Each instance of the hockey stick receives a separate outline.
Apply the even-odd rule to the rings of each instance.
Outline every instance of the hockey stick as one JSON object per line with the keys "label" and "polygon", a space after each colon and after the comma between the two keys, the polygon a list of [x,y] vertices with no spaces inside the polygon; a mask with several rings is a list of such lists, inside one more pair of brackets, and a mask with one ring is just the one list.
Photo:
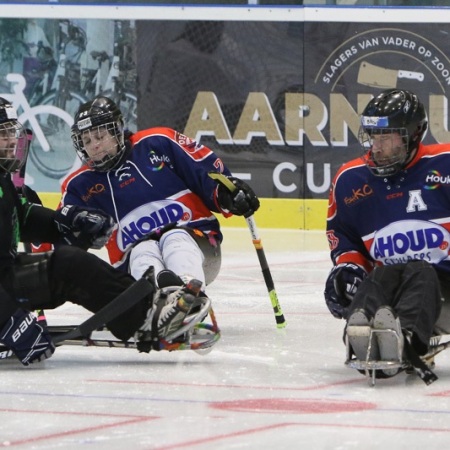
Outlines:
{"label": "hockey stick", "polygon": [[[149,270],[142,278],[135,282],[113,300],[89,318],[77,326],[71,327],[65,332],[61,332],[53,333],[53,341],[56,346],[72,340],[87,340],[94,331],[103,327],[108,322],[112,320],[128,310],[140,301],[145,297],[151,295],[154,291],[154,285],[150,282],[148,277],[153,277],[153,272]],[[13,355],[12,351],[4,347],[0,349],[0,360],[9,358]]]}
{"label": "hockey stick", "polygon": [[[204,319],[204,315],[200,315],[196,314],[194,318],[188,318],[187,325],[197,322],[189,330],[185,329],[187,338],[172,341],[161,339],[159,350],[175,351],[173,350],[187,350],[202,351],[201,353],[215,345],[220,338],[220,331],[214,313],[209,303],[204,306],[209,308],[209,313],[211,320],[211,324],[198,321]],[[78,333],[80,326],[63,326],[49,326],[48,328],[53,340],[58,346],[65,345],[86,346],[116,348],[127,348],[138,349],[136,341],[123,341],[113,338],[108,339],[93,337],[91,333],[98,332],[106,332],[110,331],[103,325],[93,330],[87,335]],[[0,346],[0,360],[12,357],[13,353],[5,347]]]}
{"label": "hockey stick", "polygon": [[[268,290],[275,317],[276,323],[278,328],[284,328],[286,325],[286,321],[279,302],[272,277],[265,254],[261,240],[259,236],[254,217],[252,214],[251,216],[245,219],[252,237],[252,241],[258,257],[265,283]],[[210,171],[209,176],[213,179],[220,183],[225,187],[232,192],[238,188],[223,174]]]}
{"label": "hockey stick", "polygon": [[[209,324],[199,323],[194,328],[194,333],[188,342],[184,341],[174,342],[161,341],[159,350],[175,351],[176,350],[203,350],[208,349],[217,343],[220,338],[220,333],[217,327],[213,324]],[[97,338],[92,336],[67,339],[61,340],[62,333],[53,331],[50,326],[50,333],[54,341],[58,338],[59,341],[58,346],[67,345],[73,346],[94,347],[121,348],[125,348],[138,349],[136,341],[123,341],[116,339]],[[13,353],[5,347],[0,346],[0,360],[12,357]],[[71,327],[65,327],[66,333],[76,328],[76,326]]]}
{"label": "hockey stick", "polygon": [[449,335],[439,335],[437,336],[433,336],[430,340],[430,345],[427,353],[420,358],[425,361],[424,362],[428,363],[432,362],[433,358],[446,349],[450,346],[450,340],[444,342],[440,342],[442,338],[450,339]]}
{"label": "hockey stick", "polygon": [[[132,341],[121,341],[117,339],[99,339],[91,337],[94,331],[108,331],[105,324],[125,312],[144,298],[154,292],[154,285],[150,282],[154,279],[153,268],[146,272],[142,278],[134,283],[107,305],[81,324],[76,326],[47,326],[53,341],[57,346],[64,345],[75,345],[122,348],[137,348],[137,343]],[[184,327],[159,342],[159,350],[205,350],[213,346],[220,338],[220,332],[210,300],[208,299],[201,306],[199,311],[187,317]],[[9,358],[13,356],[13,352],[7,348],[0,346],[0,360]],[[202,323],[209,313],[212,324]],[[186,334],[187,339],[181,339],[181,332]],[[44,312],[39,310],[38,315]]]}
{"label": "hockey stick", "polygon": [[144,298],[154,292],[154,286],[145,275],[130,286],[112,301],[85,321],[71,330],[56,337],[53,341],[57,344],[73,339],[88,338],[92,332],[104,326],[108,322],[125,312]]}
{"label": "hockey stick", "polygon": [[[28,199],[25,194],[27,186],[25,184],[25,173],[26,171],[27,159],[24,164],[19,171],[15,172],[12,176],[12,180],[18,194],[23,197],[28,201],[35,203],[35,199],[31,200]],[[22,142],[22,148],[17,148],[18,152],[26,153],[27,157],[30,150],[31,142],[33,138],[33,133],[31,129],[25,128],[26,137],[26,141]],[[27,253],[31,253],[32,251],[31,243],[27,242],[23,243],[24,248]],[[38,197],[38,203],[42,205],[42,203]]]}

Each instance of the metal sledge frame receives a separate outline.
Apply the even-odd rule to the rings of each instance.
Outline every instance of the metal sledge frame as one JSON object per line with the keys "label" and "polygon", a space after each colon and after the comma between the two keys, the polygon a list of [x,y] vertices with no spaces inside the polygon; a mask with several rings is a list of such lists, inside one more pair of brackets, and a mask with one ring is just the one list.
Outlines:
{"label": "metal sledge frame", "polygon": [[[354,358],[353,351],[350,345],[348,337],[346,337],[346,359],[345,363],[348,367],[359,370],[364,372],[370,386],[375,386],[376,374],[375,370],[405,369],[410,367],[410,363],[403,361],[401,340],[397,333],[392,329],[372,329],[371,327],[369,337],[369,344],[367,349],[366,358],[364,361]],[[371,360],[370,355],[374,339],[376,339],[376,334],[388,333],[395,336],[398,344],[397,351],[398,360],[394,361]]]}
{"label": "metal sledge frame", "polygon": [[[371,329],[369,336],[369,345],[367,350],[366,359],[362,361],[355,358],[347,337],[346,340],[346,359],[345,364],[349,367],[364,372],[371,386],[375,386],[375,370],[380,370],[393,369],[397,368],[401,370],[415,370],[417,373],[427,385],[437,379],[430,369],[424,376],[424,367],[434,368],[434,358],[440,353],[450,346],[450,335],[436,335],[430,338],[428,353],[416,358],[420,359],[414,363],[404,360],[400,354],[401,346],[399,348],[399,356],[398,361],[386,361],[370,360],[370,354],[373,340],[377,333],[395,333],[400,346],[400,339],[394,330],[388,329]],[[422,365],[417,372],[417,366]]]}

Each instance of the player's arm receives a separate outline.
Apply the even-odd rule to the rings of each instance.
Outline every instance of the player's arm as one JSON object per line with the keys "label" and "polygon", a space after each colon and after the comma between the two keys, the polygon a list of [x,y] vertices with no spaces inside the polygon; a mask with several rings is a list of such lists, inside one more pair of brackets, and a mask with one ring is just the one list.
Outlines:
{"label": "player's arm", "polygon": [[23,218],[20,231],[21,241],[26,242],[46,242],[55,243],[59,242],[61,235],[55,223],[55,211],[45,207],[32,203],[24,202],[22,206]]}
{"label": "player's arm", "polygon": [[21,240],[28,242],[49,242],[55,244],[59,244],[63,243],[78,246],[82,248],[101,248],[107,241],[111,235],[115,224],[113,219],[107,214],[100,210],[76,205],[67,205],[56,211],[40,206],[33,204],[26,203],[23,205],[24,211],[24,218],[21,229]]}
{"label": "player's arm", "polygon": [[373,264],[364,246],[362,239],[352,227],[350,217],[343,217],[339,205],[339,200],[335,192],[336,185],[333,183],[329,198],[327,224],[327,237],[329,244],[331,259],[334,265],[329,274],[326,281],[324,293],[326,304],[332,315],[337,318],[346,318],[348,309],[360,284],[367,274],[372,269]]}
{"label": "player's arm", "polygon": [[[171,137],[163,141],[163,148],[167,151],[177,173],[185,182],[192,192],[199,196],[207,207],[212,211],[221,213],[226,217],[233,215],[238,215],[248,217],[254,213],[260,206],[259,200],[251,187],[244,181],[232,176],[229,170],[218,156],[209,148],[173,130],[167,130],[168,135],[174,133]],[[237,189],[231,190],[209,177],[209,172],[218,172],[227,176]]]}

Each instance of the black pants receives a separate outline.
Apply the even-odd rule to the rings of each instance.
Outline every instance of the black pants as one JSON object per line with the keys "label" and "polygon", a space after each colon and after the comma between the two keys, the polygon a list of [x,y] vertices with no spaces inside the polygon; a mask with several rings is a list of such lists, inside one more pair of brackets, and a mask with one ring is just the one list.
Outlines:
{"label": "black pants", "polygon": [[424,261],[413,261],[408,263],[378,267],[372,271],[359,287],[350,307],[350,314],[358,308],[362,308],[366,311],[370,318],[374,316],[378,308],[386,305],[392,307],[399,317],[402,328],[413,332],[413,336],[416,346],[423,347],[417,350],[426,350],[430,338],[433,334],[434,327],[441,311],[441,295],[439,279],[435,270],[431,265]]}
{"label": "black pants", "polygon": [[450,273],[439,270],[436,270],[439,278],[442,296],[443,300],[441,313],[438,320],[436,324],[435,331],[438,334],[450,334]]}
{"label": "black pants", "polygon": [[[132,284],[135,280],[129,275],[115,269],[106,262],[94,255],[76,247],[62,246],[47,254],[47,259],[39,269],[35,267],[29,272],[25,264],[22,273],[19,265],[16,270],[15,297],[23,301],[17,305],[32,310],[41,308],[46,309],[54,309],[68,301],[82,306],[91,312],[96,312],[114,299]],[[143,323],[148,309],[151,303],[151,299],[145,298],[140,302],[112,321],[107,324],[109,330],[118,338],[122,340],[128,340]]]}

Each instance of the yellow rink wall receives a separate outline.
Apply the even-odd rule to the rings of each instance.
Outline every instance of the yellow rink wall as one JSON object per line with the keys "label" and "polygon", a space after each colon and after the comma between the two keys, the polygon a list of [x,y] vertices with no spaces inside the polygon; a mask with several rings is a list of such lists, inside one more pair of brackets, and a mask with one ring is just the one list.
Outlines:
{"label": "yellow rink wall", "polygon": [[[261,207],[255,215],[256,223],[259,228],[270,228],[312,230],[325,230],[327,207],[327,201],[320,199],[283,199],[261,198]],[[45,206],[55,209],[59,203],[60,197],[60,193],[38,193]],[[244,218],[234,216],[227,219],[218,214],[218,219],[223,227],[245,227]]]}

